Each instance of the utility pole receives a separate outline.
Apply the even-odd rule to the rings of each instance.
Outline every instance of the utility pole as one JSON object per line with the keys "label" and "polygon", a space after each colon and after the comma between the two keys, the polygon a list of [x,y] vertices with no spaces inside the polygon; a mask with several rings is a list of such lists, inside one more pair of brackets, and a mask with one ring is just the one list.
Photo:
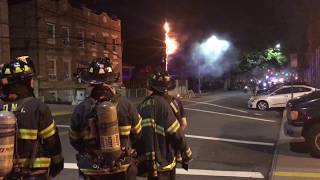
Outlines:
{"label": "utility pole", "polygon": [[198,93],[201,94],[201,78],[200,65],[200,59],[198,59]]}

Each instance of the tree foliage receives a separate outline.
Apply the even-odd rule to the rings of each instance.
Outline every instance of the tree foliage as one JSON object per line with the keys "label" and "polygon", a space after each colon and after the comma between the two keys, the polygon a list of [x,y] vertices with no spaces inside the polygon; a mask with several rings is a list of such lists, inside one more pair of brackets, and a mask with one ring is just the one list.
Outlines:
{"label": "tree foliage", "polygon": [[269,48],[264,51],[257,51],[244,54],[241,59],[239,66],[240,71],[247,72],[248,72],[256,68],[268,69],[269,68],[280,68],[286,64],[287,60],[285,55],[278,49]]}

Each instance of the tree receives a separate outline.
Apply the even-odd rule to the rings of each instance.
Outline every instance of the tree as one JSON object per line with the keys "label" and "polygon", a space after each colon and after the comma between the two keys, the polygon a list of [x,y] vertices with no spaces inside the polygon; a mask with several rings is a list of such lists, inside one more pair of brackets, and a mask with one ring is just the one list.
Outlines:
{"label": "tree", "polygon": [[269,48],[263,51],[258,51],[247,53],[242,56],[240,60],[239,69],[242,72],[249,72],[256,68],[268,69],[269,68],[280,68],[284,66],[286,64],[287,60],[285,56],[280,50],[280,49]]}

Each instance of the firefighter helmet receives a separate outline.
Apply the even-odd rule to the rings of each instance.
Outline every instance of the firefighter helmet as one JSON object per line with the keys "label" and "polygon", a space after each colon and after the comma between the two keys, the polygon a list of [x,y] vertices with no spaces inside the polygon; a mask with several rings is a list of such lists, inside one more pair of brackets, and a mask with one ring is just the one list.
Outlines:
{"label": "firefighter helmet", "polygon": [[118,80],[118,74],[113,71],[112,65],[112,61],[108,58],[99,58],[91,62],[88,68],[80,73],[80,80],[86,83],[93,84],[100,84],[105,83],[109,84]]}
{"label": "firefighter helmet", "polygon": [[4,64],[1,70],[1,79],[6,79],[7,83],[10,84],[17,83],[17,82],[29,79],[34,76],[35,72],[35,69],[33,63],[29,57],[27,56],[21,56],[12,60],[8,63]]}
{"label": "firefighter helmet", "polygon": [[170,76],[169,75],[167,71],[160,70],[151,74],[148,81],[148,85],[150,90],[155,91],[162,93],[163,93],[167,92],[168,88],[170,90],[173,85],[173,81],[174,82]]}

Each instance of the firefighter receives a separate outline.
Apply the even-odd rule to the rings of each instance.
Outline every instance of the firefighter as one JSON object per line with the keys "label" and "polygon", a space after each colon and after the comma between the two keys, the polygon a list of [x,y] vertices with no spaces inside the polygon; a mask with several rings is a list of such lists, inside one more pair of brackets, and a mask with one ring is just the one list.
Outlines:
{"label": "firefighter", "polygon": [[64,160],[62,154],[60,141],[57,128],[49,107],[34,97],[33,90],[33,78],[35,71],[32,61],[26,56],[19,57],[3,65],[1,72],[1,83],[3,96],[1,97],[0,106],[1,110],[13,112],[17,119],[17,125],[18,125],[14,157],[14,164],[12,173],[4,179],[30,179],[40,180],[49,179],[58,175],[63,168]]}
{"label": "firefighter", "polygon": [[[127,99],[117,94],[111,84],[117,81],[117,74],[113,72],[112,61],[106,58],[100,58],[91,62],[88,69],[80,73],[80,80],[93,86],[90,96],[77,106],[74,111],[72,116],[69,136],[71,145],[78,151],[77,157],[79,170],[81,178],[85,179],[136,180],[137,168],[135,162],[135,154],[132,145],[141,137],[141,118],[133,104]],[[99,120],[99,109],[101,104],[111,102],[116,105],[116,111],[118,122],[117,124],[109,123],[108,124],[119,130],[121,149],[121,158],[114,154],[116,150],[102,156],[101,149],[104,144],[101,139],[102,139],[101,133],[108,134],[106,130],[102,132],[100,125],[96,125]],[[111,156],[116,157],[111,164],[106,161]],[[108,142],[114,142],[119,138],[110,138]],[[111,117],[101,118],[105,120]],[[112,149],[113,145],[110,145],[110,149]],[[116,134],[116,130],[112,133]]]}
{"label": "firefighter", "polygon": [[167,99],[166,100],[168,86],[170,82],[170,78],[167,71],[160,71],[153,73],[149,78],[149,88],[153,93],[149,96],[139,105],[138,110],[142,117],[142,136],[138,146],[139,171],[139,175],[143,176],[144,175],[148,176],[148,180],[174,180],[176,175],[175,173],[176,163],[175,153],[180,151],[182,158],[182,163],[187,164],[191,159],[192,153],[186,142],[184,134],[176,117]]}
{"label": "firefighter", "polygon": [[166,94],[164,94],[169,102],[172,109],[173,110],[176,117],[180,124],[180,127],[183,129],[181,130],[185,130],[187,126],[187,122],[186,113],[184,109],[183,105],[180,99],[174,95],[170,94],[170,90],[173,90],[176,86],[175,80],[170,77],[170,82],[168,82],[168,93]]}

